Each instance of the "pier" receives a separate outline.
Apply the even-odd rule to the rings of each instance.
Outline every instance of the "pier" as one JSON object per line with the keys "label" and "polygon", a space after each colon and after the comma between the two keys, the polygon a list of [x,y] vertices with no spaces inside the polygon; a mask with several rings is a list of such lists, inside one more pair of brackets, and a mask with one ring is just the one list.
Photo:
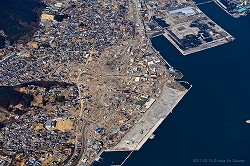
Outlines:
{"label": "pier", "polygon": [[151,34],[149,37],[151,39],[159,36],[164,34],[164,31],[159,31],[161,32],[156,32]]}
{"label": "pier", "polygon": [[[216,38],[212,36],[210,37],[214,40],[207,42],[202,39],[201,41],[201,44],[194,47],[188,47],[185,49],[184,49],[180,47],[181,45],[180,41],[182,40],[185,35],[182,34],[192,34],[194,30],[195,29],[193,29],[189,27],[192,22],[186,16],[187,21],[185,26],[190,28],[185,29],[186,32],[184,33],[181,31],[176,31],[177,28],[184,25],[181,23],[171,25],[171,28],[166,29],[164,34],[162,35],[171,42],[184,56],[197,52],[208,49],[214,47],[230,42],[234,40],[234,37],[232,36],[218,25],[214,22],[208,17],[203,13],[199,12],[201,13],[198,15],[203,15],[203,16],[208,19],[203,20],[205,19],[202,20],[204,24],[207,24],[207,22],[211,22],[215,25],[217,25],[212,28],[213,32],[220,32],[220,33]],[[168,21],[166,22],[171,22],[170,19],[170,18],[174,16],[170,14],[170,15],[166,13],[168,15],[164,18]],[[210,1],[205,2],[207,3],[210,3]],[[198,6],[196,9],[199,10]],[[195,36],[196,34],[194,33],[193,35]],[[204,5],[206,3],[204,2],[203,2]]]}
{"label": "pier", "polygon": [[239,18],[240,16],[240,14],[238,13],[234,13],[232,14],[228,12],[227,7],[220,2],[220,0],[214,0],[215,3],[223,10],[228,14],[233,17],[235,18]]}
{"label": "pier", "polygon": [[196,6],[197,6],[210,3],[215,1],[213,0],[208,0],[210,1],[200,2],[202,3],[197,3]]}
{"label": "pier", "polygon": [[[160,96],[146,112],[142,117],[134,126],[116,146],[110,149],[106,149],[105,151],[107,152],[118,151],[132,151],[139,150],[142,146],[148,139],[151,135],[171,112],[173,109],[179,102],[190,89],[190,88],[183,91],[178,90],[170,88],[165,85],[162,92]],[[143,128],[143,133],[140,132],[141,128]]]}
{"label": "pier", "polygon": [[[163,89],[162,93],[160,96],[137,123],[116,146],[111,149],[106,149],[105,152],[120,151],[131,151],[128,155],[123,161],[120,165],[110,165],[113,166],[122,166],[126,161],[132,154],[135,151],[139,150],[143,145],[150,137],[153,133],[170,113],[172,113],[173,108],[174,108],[189,90],[191,89],[192,85],[185,81],[182,81],[190,85],[190,87],[184,91],[180,91],[175,89],[170,88],[165,85]],[[143,133],[139,133],[141,128],[143,128]]]}
{"label": "pier", "polygon": [[119,166],[122,166],[126,161],[132,154],[134,151],[131,151],[129,154]]}

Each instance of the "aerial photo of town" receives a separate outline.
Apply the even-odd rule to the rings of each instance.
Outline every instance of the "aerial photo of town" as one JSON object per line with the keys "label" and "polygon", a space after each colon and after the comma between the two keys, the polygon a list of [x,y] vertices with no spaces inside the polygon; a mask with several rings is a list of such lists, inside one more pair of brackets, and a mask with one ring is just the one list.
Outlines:
{"label": "aerial photo of town", "polygon": [[[190,89],[192,85],[182,79],[184,75],[168,63],[152,45],[151,39],[160,35],[164,36],[184,55],[190,54],[233,41],[233,37],[208,17],[197,7],[193,1],[179,0],[58,0],[46,0],[31,2],[38,17],[32,17],[33,23],[27,23],[23,20],[16,26],[14,17],[15,13],[4,16],[8,20],[0,25],[0,121],[0,165],[7,166],[24,166],[28,165],[45,166],[49,165],[82,166],[88,166],[99,160],[102,152],[127,151],[135,151],[140,149],[147,140],[155,138],[153,133]],[[8,31],[3,25],[18,29]]]}

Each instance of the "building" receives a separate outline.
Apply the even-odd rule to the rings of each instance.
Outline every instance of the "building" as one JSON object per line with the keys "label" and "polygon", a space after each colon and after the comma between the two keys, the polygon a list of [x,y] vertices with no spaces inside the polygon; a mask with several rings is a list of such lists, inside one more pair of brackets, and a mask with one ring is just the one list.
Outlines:
{"label": "building", "polygon": [[97,128],[95,131],[96,134],[100,133],[103,129],[104,128]]}
{"label": "building", "polygon": [[45,126],[47,129],[51,129],[52,125],[52,121],[51,120],[47,120]]}

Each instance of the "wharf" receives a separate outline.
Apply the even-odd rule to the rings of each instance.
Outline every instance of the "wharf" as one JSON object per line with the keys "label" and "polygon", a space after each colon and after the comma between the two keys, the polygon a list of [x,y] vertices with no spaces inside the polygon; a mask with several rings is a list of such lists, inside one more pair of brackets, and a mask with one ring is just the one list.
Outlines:
{"label": "wharf", "polygon": [[150,39],[155,38],[164,34],[164,31],[158,31],[160,32],[155,32],[150,35],[149,34],[149,38],[152,38]]}
{"label": "wharf", "polygon": [[142,117],[134,126],[125,136],[116,146],[110,149],[106,149],[105,151],[107,152],[116,151],[130,151],[139,150],[142,146],[149,138],[151,135],[172,111],[173,109],[189,90],[191,87],[190,88],[183,91],[178,90],[170,88],[165,85],[162,92],[160,96],[146,112]]}
{"label": "wharf", "polygon": [[[163,28],[160,24],[152,21],[148,23],[149,27],[147,29],[151,29],[150,26],[157,24],[156,28],[158,28],[158,34],[155,30],[151,32],[150,30],[148,33],[151,33],[150,38],[158,36],[161,34],[169,40],[183,55],[187,55],[217,46],[233,41],[235,38],[218,25],[202,12],[193,2],[189,2],[184,6],[180,4],[176,6],[173,4],[169,4],[169,7],[165,7],[159,8],[161,15],[158,19],[166,23],[168,25]],[[155,15],[152,11],[149,15]],[[212,2],[211,0],[207,2]]]}
{"label": "wharf", "polygon": [[214,0],[215,4],[217,5],[228,14],[233,17],[235,18],[239,18],[240,16],[240,14],[238,13],[234,13],[232,14],[227,11],[227,7],[223,5],[220,1],[221,0]]}
{"label": "wharf", "polygon": [[197,47],[191,48],[190,48],[186,50],[181,49],[176,43],[177,42],[174,42],[167,32],[166,32],[162,35],[166,38],[181,52],[184,56],[187,55],[197,52],[208,49],[214,47],[227,43],[234,40],[235,38],[231,36],[226,37],[211,41],[212,42],[208,42]]}

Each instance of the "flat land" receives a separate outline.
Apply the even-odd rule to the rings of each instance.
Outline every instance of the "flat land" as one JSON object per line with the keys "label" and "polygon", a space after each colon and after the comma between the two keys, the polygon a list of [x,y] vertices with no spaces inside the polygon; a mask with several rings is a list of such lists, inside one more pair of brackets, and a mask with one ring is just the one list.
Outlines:
{"label": "flat land", "polygon": [[[188,3],[182,4],[168,4],[166,8],[166,6],[158,8],[159,13],[148,25],[152,24],[153,22],[158,24],[161,28],[160,30],[165,37],[184,55],[186,55],[200,51],[217,46],[233,41],[234,37],[232,36],[208,17],[192,2]],[[149,12],[150,16],[155,14]],[[164,22],[164,24],[161,23]]]}
{"label": "flat land", "polygon": [[173,109],[188,91],[189,90],[180,91],[164,86],[163,91],[161,95],[147,111],[143,116],[134,126],[124,137],[116,146],[110,149],[106,150],[107,151],[128,151],[139,150],[142,146],[148,139],[150,136],[158,127]]}

